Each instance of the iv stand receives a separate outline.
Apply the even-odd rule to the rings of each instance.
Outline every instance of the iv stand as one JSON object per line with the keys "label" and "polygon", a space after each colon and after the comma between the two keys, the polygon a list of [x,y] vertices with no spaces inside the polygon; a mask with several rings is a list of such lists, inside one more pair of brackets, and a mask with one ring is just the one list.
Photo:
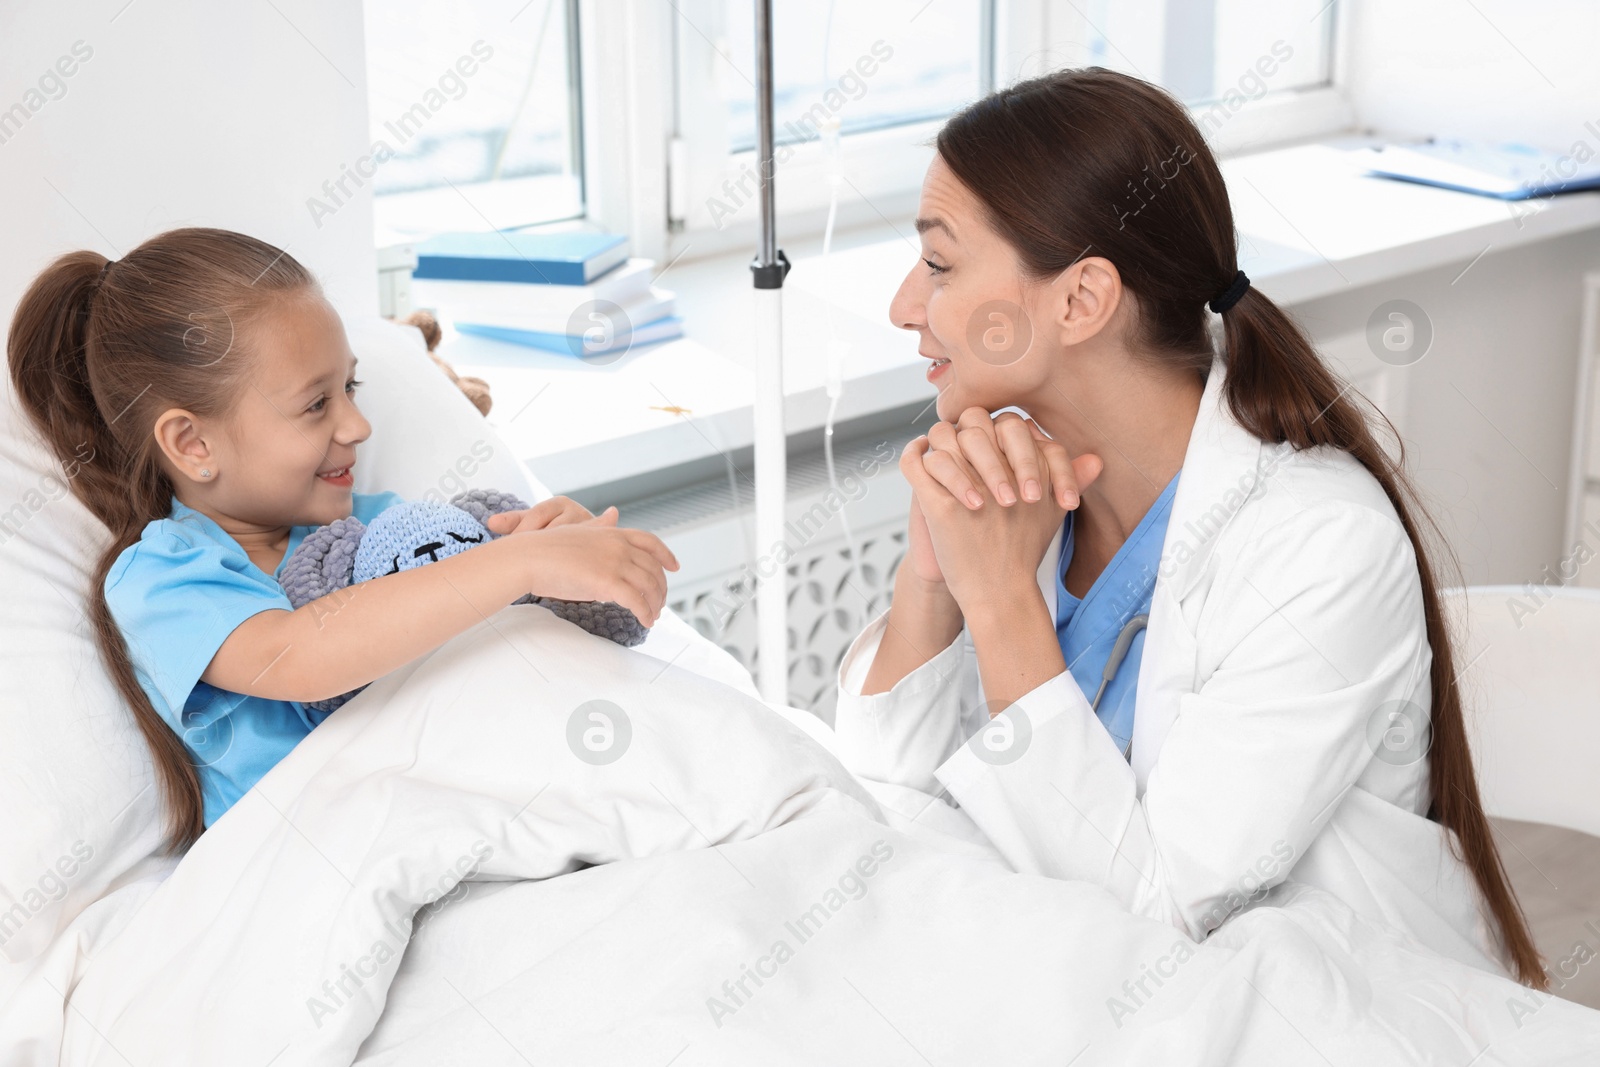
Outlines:
{"label": "iv stand", "polygon": [[782,342],[782,286],[791,264],[776,246],[774,184],[772,0],[755,0],[756,111],[760,205],[760,240],[758,253],[751,264],[755,297],[755,356],[754,439],[756,546],[767,550],[776,570],[770,577],[760,574],[760,558],[757,562],[758,686],[764,702],[787,707],[788,639],[787,612],[787,552],[776,551],[785,544],[786,468]]}

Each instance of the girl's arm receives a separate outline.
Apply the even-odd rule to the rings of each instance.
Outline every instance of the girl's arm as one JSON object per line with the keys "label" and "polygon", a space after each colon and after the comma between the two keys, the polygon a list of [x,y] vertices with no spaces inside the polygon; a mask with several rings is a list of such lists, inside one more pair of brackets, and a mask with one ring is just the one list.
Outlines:
{"label": "girl's arm", "polygon": [[273,699],[307,702],[330,698],[368,683],[430,651],[529,592],[564,599],[614,601],[631,610],[647,627],[655,624],[666,598],[664,567],[679,568],[675,557],[655,535],[635,529],[575,524],[509,534],[438,562],[358,583],[289,611],[270,609],[251,616],[230,633],[200,678],[226,691]]}

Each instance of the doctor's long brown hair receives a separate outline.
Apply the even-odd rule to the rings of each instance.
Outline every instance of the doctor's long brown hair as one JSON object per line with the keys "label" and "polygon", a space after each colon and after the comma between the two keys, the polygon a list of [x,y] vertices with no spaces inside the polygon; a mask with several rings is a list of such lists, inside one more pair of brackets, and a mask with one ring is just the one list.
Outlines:
{"label": "doctor's long brown hair", "polygon": [[[1141,347],[1203,375],[1213,359],[1205,304],[1229,288],[1238,270],[1235,228],[1226,186],[1202,134],[1181,103],[1155,85],[1103,68],[1062,70],[994,93],[954,116],[937,136],[937,151],[956,176],[984,204],[991,225],[1014,246],[1026,270],[1038,280],[1056,275],[1088,252],[1114,263],[1141,310]],[[1544,990],[1549,984],[1519,904],[1509,885],[1479,798],[1466,736],[1454,654],[1440,602],[1436,574],[1414,517],[1420,515],[1438,533],[1402,468],[1379,444],[1360,409],[1324,365],[1297,324],[1254,286],[1222,316],[1226,349],[1226,396],[1233,414],[1253,435],[1269,443],[1289,442],[1296,450],[1327,444],[1352,454],[1381,482],[1415,548],[1432,657],[1430,781],[1433,800],[1426,817],[1449,828],[1498,926],[1505,953],[1521,982]]]}
{"label": "doctor's long brown hair", "polygon": [[152,428],[159,413],[177,406],[203,416],[226,416],[242,386],[249,350],[244,340],[259,313],[275,301],[316,289],[314,277],[296,260],[270,244],[225,229],[185,228],[156,235],[113,263],[95,251],[75,251],[57,258],[37,277],[20,301],[6,342],[9,368],[19,403],[64,467],[71,491],[111,533],[90,575],[87,589],[89,618],[105,665],[152,754],[166,821],[164,837],[169,852],[188,848],[204,831],[202,794],[197,770],[180,736],[161,718],[138,681],[122,635],[104,596],[104,580],[121,551],[139,540],[146,523],[170,515],[173,487],[159,460]]}

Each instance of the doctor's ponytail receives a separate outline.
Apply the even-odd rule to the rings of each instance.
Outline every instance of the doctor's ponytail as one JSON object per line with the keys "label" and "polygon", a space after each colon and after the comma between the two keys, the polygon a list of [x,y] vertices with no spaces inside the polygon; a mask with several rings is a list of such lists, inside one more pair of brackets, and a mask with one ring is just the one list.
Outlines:
{"label": "doctor's ponytail", "polygon": [[[1237,239],[1226,185],[1204,137],[1182,103],[1155,85],[1106,68],[1064,70],[1018,83],[975,102],[946,123],[935,142],[941,159],[983,205],[989,222],[1016,250],[1025,271],[1037,281],[1054,277],[1088,253],[1112,262],[1138,307],[1134,349],[1159,355],[1168,366],[1205,376],[1214,358],[1207,304],[1220,311],[1226,367],[1226,400],[1236,420],[1264,443],[1288,442],[1298,451],[1323,444],[1350,453],[1381,483],[1415,549],[1432,660],[1430,779],[1432,802],[1426,816],[1452,831],[1447,837],[1470,871],[1497,925],[1506,958],[1522,983],[1548,989],[1547,976],[1495,845],[1478,793],[1464,722],[1455,653],[1440,598],[1435,557],[1456,566],[1445,541],[1404,471],[1403,441],[1398,462],[1382,447],[1354,391],[1329,372],[1304,332],[1287,313],[1242,277],[1237,265]],[[1416,517],[1426,521],[1438,553],[1429,551]]]}
{"label": "doctor's ponytail", "polygon": [[6,341],[9,370],[19,404],[62,466],[67,486],[109,533],[86,581],[87,611],[104,664],[150,750],[165,815],[164,840],[169,852],[185,850],[204,830],[202,792],[197,769],[181,737],[159,714],[140,684],[104,594],[105,579],[122,549],[138,541],[146,524],[169,515],[173,486],[160,464],[152,427],[159,413],[177,406],[202,415],[221,415],[231,408],[241,387],[248,352],[242,340],[258,313],[278,298],[315,289],[315,280],[299,263],[272,245],[224,229],[187,228],[156,235],[115,262],[94,251],[67,252],[44,269],[20,300]]}

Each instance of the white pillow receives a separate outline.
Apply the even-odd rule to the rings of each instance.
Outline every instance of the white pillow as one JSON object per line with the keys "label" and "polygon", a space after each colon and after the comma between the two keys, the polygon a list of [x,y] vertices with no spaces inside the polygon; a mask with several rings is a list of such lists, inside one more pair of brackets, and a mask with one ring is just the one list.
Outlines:
{"label": "white pillow", "polygon": [[358,362],[356,377],[364,383],[356,392],[357,403],[373,427],[370,439],[358,447],[354,472],[355,490],[362,492],[392,490],[408,500],[430,499],[442,502],[465,488],[495,488],[515,493],[532,504],[552,495],[517,458],[470,401],[431,360],[419,329],[378,318],[346,319],[346,331]]}
{"label": "white pillow", "polygon": [[157,801],[151,761],[144,741],[103,666],[86,609],[91,569],[110,537],[105,528],[69,491],[63,473],[18,405],[7,374],[0,414],[0,581],[6,605],[0,620],[0,805],[9,824],[0,853],[0,957],[16,964],[39,954],[81,910],[118,885],[159,869]]}
{"label": "white pillow", "polygon": [[[8,826],[0,856],[0,961],[22,962],[40,953],[85,907],[116,887],[167,869],[174,861],[157,856],[161,822],[148,749],[102,664],[85,610],[90,572],[109,534],[69,492],[60,469],[22,412],[5,375],[0,410],[0,587],[6,604],[0,622],[0,804]],[[364,385],[357,395],[374,433],[358,448],[354,482],[362,492],[390,489],[409,499],[443,499],[466,487],[504,488],[534,503],[551,495],[502,441],[476,409],[429,359],[419,330],[369,317],[345,323]]]}

